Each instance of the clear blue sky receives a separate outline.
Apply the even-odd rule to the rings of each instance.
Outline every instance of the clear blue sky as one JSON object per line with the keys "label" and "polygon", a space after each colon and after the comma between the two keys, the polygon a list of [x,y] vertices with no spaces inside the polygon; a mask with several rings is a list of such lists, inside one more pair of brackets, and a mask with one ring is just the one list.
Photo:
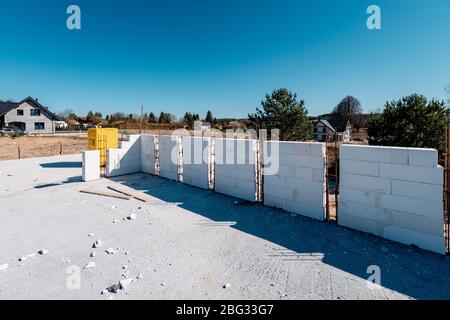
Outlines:
{"label": "clear blue sky", "polygon": [[[345,95],[351,94],[360,99],[366,112],[381,108],[386,101],[416,92],[439,99],[445,99],[444,86],[450,83],[450,0],[341,0],[337,1],[321,0],[129,0],[125,1],[101,0],[17,0],[0,2],[0,98],[20,100],[30,94],[55,111],[71,108],[81,115],[92,109],[107,114],[119,111],[138,114],[143,102],[146,111],[158,113],[162,110],[181,116],[188,110],[204,116],[209,108],[216,117],[243,117],[255,110],[266,93],[280,87],[287,87],[304,99],[311,115],[329,112]],[[69,31],[66,27],[66,8],[71,4],[80,5],[82,13],[82,31]],[[382,11],[382,31],[371,31],[366,28],[366,10],[369,4],[378,4]]]}

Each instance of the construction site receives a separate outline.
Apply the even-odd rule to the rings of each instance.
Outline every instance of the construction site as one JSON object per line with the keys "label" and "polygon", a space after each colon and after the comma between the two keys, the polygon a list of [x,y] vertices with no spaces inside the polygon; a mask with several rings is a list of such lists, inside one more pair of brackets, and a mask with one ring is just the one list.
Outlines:
{"label": "construction site", "polygon": [[438,164],[437,150],[425,149],[340,145],[334,177],[329,173],[327,143],[311,143],[230,139],[207,136],[190,136],[130,135],[121,140],[113,129],[92,129],[88,135],[87,150],[76,154],[0,161],[0,299],[288,299],[378,299],[450,299],[450,288],[447,223],[447,170]]}

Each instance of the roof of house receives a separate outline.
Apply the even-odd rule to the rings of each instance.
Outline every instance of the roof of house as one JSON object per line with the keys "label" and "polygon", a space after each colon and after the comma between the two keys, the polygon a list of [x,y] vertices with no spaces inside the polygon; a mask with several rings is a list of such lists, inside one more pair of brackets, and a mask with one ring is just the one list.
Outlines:
{"label": "roof of house", "polygon": [[6,101],[0,101],[0,116],[8,112],[13,109],[17,104],[16,102]]}
{"label": "roof of house", "polygon": [[4,101],[0,101],[0,116],[1,116],[16,108],[22,104],[23,103],[28,101],[32,101],[37,107],[46,113],[54,120],[61,121],[65,121],[63,118],[48,110],[48,108],[39,103],[36,99],[31,98],[33,97],[28,97],[23,100],[19,102]]}
{"label": "roof of house", "polygon": [[336,129],[337,131],[338,132],[342,132],[346,131],[347,125],[349,122],[345,120],[330,120],[320,119],[315,122],[315,126],[318,122],[320,122],[330,129],[331,131],[335,132]]}
{"label": "roof of house", "polygon": [[333,131],[334,133],[335,129],[329,122],[329,121],[322,119],[320,119],[316,121],[315,124],[315,125],[320,122],[332,131]]}
{"label": "roof of house", "polygon": [[337,129],[337,132],[345,132],[349,123],[349,121],[347,120],[331,120],[329,121],[332,126]]}

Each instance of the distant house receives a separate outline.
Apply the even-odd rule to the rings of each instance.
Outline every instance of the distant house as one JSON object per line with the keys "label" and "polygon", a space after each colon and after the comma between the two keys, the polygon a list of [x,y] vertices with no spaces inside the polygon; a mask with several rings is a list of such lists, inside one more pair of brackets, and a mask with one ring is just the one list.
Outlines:
{"label": "distant house", "polygon": [[88,117],[86,116],[77,116],[78,121],[77,122],[75,125],[76,125],[80,128],[85,130],[91,128],[97,128],[101,127],[106,124],[109,124],[105,121],[100,119],[98,119],[95,121],[88,121]]}
{"label": "distant house", "polygon": [[209,122],[201,121],[195,121],[194,124],[194,130],[199,131],[206,131],[211,129],[211,124]]}
{"label": "distant house", "polygon": [[54,133],[56,129],[66,126],[64,119],[49,111],[48,108],[39,103],[37,99],[28,97],[19,102],[12,102],[8,101],[6,102],[0,101],[0,127],[14,127],[25,132],[32,133]]}
{"label": "distant house", "polygon": [[351,140],[352,124],[348,121],[335,121],[329,120],[319,119],[313,122],[314,128],[314,132],[315,140],[319,142],[323,142],[327,141],[327,135],[328,137],[328,141],[335,141],[336,134],[338,138],[338,141],[343,142],[348,142]]}

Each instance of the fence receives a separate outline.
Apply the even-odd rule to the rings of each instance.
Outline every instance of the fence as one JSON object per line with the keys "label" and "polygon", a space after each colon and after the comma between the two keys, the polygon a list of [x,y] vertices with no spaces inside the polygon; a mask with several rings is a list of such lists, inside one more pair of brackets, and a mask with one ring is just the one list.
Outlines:
{"label": "fence", "polygon": [[[202,188],[209,189],[248,201],[255,201],[319,220],[327,219],[327,194],[328,190],[327,173],[327,145],[322,143],[282,142],[234,139],[177,137],[149,135],[133,135],[128,142],[122,142],[122,148],[109,150],[107,158],[108,165],[107,175],[111,176],[143,171]],[[340,225],[403,243],[416,245],[422,248],[442,254],[446,252],[444,236],[443,179],[443,168],[438,165],[438,151],[427,149],[341,145],[338,159],[340,163],[341,195],[337,200],[341,208],[338,221]]]}

